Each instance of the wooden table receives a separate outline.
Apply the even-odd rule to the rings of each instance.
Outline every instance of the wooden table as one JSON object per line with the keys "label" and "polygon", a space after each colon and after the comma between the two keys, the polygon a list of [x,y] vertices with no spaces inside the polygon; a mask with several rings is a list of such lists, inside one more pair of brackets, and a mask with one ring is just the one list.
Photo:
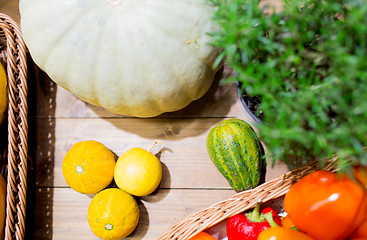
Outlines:
{"label": "wooden table", "polygon": [[[210,129],[222,120],[229,118],[240,118],[252,123],[250,118],[243,109],[237,97],[235,84],[221,86],[218,81],[232,74],[227,68],[219,72],[215,81],[205,96],[179,111],[148,119],[142,119],[116,115],[101,108],[85,103],[57,85],[29,59],[29,154],[32,161],[29,178],[26,229],[27,235],[25,239],[61,239],[98,239],[91,231],[86,219],[87,209],[92,196],[77,193],[66,184],[61,169],[63,157],[75,142],[93,139],[104,144],[118,155],[133,147],[149,148],[156,138],[164,142],[155,149],[163,151],[159,154],[163,169],[163,178],[158,190],[146,197],[138,198],[141,215],[138,227],[127,239],[156,239],[172,225],[187,215],[236,194],[211,162],[206,149],[206,137]],[[7,14],[19,23],[18,0],[0,0],[0,12]],[[274,168],[268,167],[267,180],[274,178],[288,170],[280,163],[276,163]]]}

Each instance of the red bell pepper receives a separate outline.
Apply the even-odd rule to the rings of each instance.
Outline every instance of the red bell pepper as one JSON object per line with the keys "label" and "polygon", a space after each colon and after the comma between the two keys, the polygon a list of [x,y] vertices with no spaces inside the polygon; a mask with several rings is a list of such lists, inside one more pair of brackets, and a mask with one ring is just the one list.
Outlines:
{"label": "red bell pepper", "polygon": [[254,210],[250,212],[243,214],[238,214],[228,219],[227,226],[227,234],[228,240],[257,240],[258,236],[260,232],[270,227],[275,226],[281,226],[281,221],[277,214],[275,210],[270,207],[265,208],[260,212],[260,204],[257,204]]}

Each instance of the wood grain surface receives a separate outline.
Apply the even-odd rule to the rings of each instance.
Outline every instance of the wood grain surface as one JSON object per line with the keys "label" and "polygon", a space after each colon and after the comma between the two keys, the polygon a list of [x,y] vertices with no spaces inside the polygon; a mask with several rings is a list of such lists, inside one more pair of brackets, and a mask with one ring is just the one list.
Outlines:
{"label": "wood grain surface", "polygon": [[[56,85],[48,76],[37,67],[29,56],[29,153],[31,161],[27,207],[26,239],[46,240],[51,239],[98,239],[90,230],[86,218],[88,206],[93,196],[81,194],[74,191],[67,185],[61,171],[61,167],[64,155],[76,142],[92,139],[99,141],[107,146],[118,156],[132,147],[141,147],[147,149],[158,139],[163,143],[154,146],[154,152],[160,159],[163,169],[162,181],[158,189],[151,195],[137,199],[141,213],[139,225],[127,239],[156,239],[172,225],[187,215],[225,199],[235,194],[228,183],[211,162],[205,146],[206,137],[211,128],[224,119],[239,118],[252,123],[239,101],[235,84],[220,85],[220,80],[233,74],[227,67],[219,71],[213,84],[205,96],[179,111],[165,114],[154,118],[142,119],[117,115],[79,100],[69,92]],[[0,0],[0,12],[7,14],[19,23],[20,20],[18,6],[19,2],[15,0]],[[273,168],[268,163],[267,180],[272,179],[286,172],[288,168],[277,162]]]}

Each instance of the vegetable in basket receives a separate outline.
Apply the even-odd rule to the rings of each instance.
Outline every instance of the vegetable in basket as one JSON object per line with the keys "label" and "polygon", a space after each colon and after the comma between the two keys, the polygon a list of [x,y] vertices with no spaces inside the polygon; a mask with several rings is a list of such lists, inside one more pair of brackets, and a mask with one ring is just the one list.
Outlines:
{"label": "vegetable in basket", "polygon": [[201,232],[199,233],[193,237],[188,240],[215,240],[217,239],[208,233],[204,232]]}
{"label": "vegetable in basket", "polygon": [[287,215],[281,218],[282,227],[294,229],[296,229],[296,225],[295,227],[294,223],[289,216],[290,215]]}
{"label": "vegetable in basket", "polygon": [[5,70],[2,64],[0,62],[0,124],[5,120],[7,107],[8,103],[7,92],[7,78]]}
{"label": "vegetable in basket", "polygon": [[367,239],[367,220],[366,220],[360,225],[359,226],[359,227],[354,231],[349,239],[350,240]]}
{"label": "vegetable in basket", "polygon": [[363,184],[364,184],[367,189],[367,166],[356,165],[355,167],[354,165],[353,172],[353,176],[359,181]]}
{"label": "vegetable in basket", "polygon": [[[365,219],[363,223],[359,225],[359,226],[352,234],[349,240],[356,240],[367,239],[367,207],[365,210]],[[363,167],[358,165],[359,166],[355,166],[353,174],[366,188],[367,191],[367,167]],[[367,201],[367,198],[364,200]]]}
{"label": "vegetable in basket", "polygon": [[345,174],[339,174],[323,170],[319,170],[307,175],[294,184],[286,194],[284,200],[284,209],[288,214],[297,228],[316,240],[337,240],[344,239],[350,236],[363,221],[366,217],[367,205],[367,196],[364,187],[358,182],[353,180]]}
{"label": "vegetable in basket", "polygon": [[275,210],[270,207],[265,208],[260,212],[260,204],[258,203],[253,211],[242,214],[238,214],[233,216],[229,218],[226,227],[228,240],[256,240],[261,232],[266,229],[272,227],[281,226],[281,221],[277,214]]}
{"label": "vegetable in basket", "polygon": [[258,237],[257,240],[313,240],[311,237],[302,232],[296,230],[283,227],[270,227],[261,232]]}

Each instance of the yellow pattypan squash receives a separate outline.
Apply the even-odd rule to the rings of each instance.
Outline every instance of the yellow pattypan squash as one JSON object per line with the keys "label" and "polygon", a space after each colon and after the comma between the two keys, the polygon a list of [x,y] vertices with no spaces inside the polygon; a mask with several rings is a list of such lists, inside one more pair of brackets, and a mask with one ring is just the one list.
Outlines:
{"label": "yellow pattypan squash", "polygon": [[120,239],[129,235],[136,227],[139,221],[140,212],[136,200],[129,194],[118,188],[110,188],[103,190],[94,196],[89,206],[87,218],[92,232],[100,238],[108,240]]}
{"label": "yellow pattypan squash", "polygon": [[158,158],[153,154],[141,148],[136,147],[129,150],[120,156],[116,163],[114,174],[114,180],[118,187],[127,192],[133,195],[138,196],[145,196],[153,192],[157,188],[160,183],[162,176],[162,169],[161,164]]}
{"label": "yellow pattypan squash", "polygon": [[73,189],[78,192],[88,194],[95,194],[109,185],[113,179],[115,160],[114,154],[105,146],[101,143],[93,140],[83,141],[84,142],[75,143],[73,147],[68,151],[63,160],[62,167],[62,171],[67,184]]}

